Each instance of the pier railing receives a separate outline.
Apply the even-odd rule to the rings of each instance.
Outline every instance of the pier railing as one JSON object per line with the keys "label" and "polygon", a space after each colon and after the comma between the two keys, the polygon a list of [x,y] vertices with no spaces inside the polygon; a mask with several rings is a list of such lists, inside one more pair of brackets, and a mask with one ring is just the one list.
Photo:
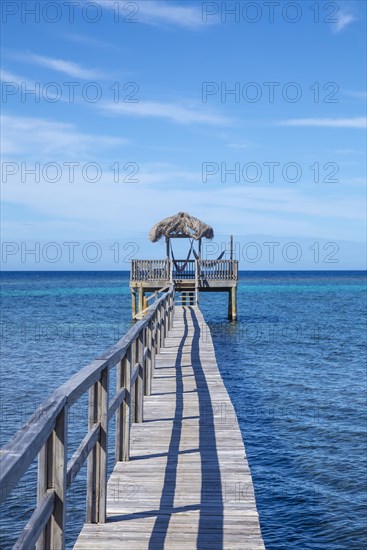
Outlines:
{"label": "pier railing", "polygon": [[[173,324],[174,288],[173,285],[149,308],[145,317],[133,326],[115,346],[77,373],[53,393],[30,418],[2,450],[0,462],[0,502],[4,502],[38,455],[37,506],[13,549],[28,550],[36,546],[37,550],[63,549],[65,545],[65,526],[67,491],[84,464],[88,459],[86,513],[88,523],[104,523],[106,519],[106,498],[108,449],[107,438],[109,421],[116,414],[115,451],[115,461],[129,461],[130,447],[130,432],[132,422],[143,422],[144,395],[150,395],[155,363],[155,356],[163,345],[168,331]],[[68,410],[88,391],[88,431],[70,460],[67,462],[68,436]],[[116,366],[116,393],[109,399],[109,386],[110,370]]]}
{"label": "pier railing", "polygon": [[225,281],[229,280],[232,281],[238,279],[238,261],[234,260],[202,260],[198,262],[198,278],[202,279],[220,281]]}
{"label": "pier railing", "polygon": [[156,281],[167,282],[171,280],[196,279],[194,278],[219,281],[232,281],[238,279],[238,260],[177,260],[173,262],[167,259],[165,260],[132,260],[131,273],[131,280],[138,282]]}
{"label": "pier railing", "polygon": [[166,259],[167,260],[132,260],[131,273],[131,281],[170,281],[170,261]]}

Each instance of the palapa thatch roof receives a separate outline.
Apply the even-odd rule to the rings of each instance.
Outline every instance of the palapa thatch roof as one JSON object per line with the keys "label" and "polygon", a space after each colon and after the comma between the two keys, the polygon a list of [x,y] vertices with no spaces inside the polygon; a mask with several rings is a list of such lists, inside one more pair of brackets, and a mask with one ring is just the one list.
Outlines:
{"label": "palapa thatch roof", "polygon": [[166,218],[154,225],[149,234],[149,238],[152,242],[156,242],[163,237],[175,238],[176,237],[182,237],[193,238],[194,240],[198,240],[203,237],[211,240],[214,236],[213,228],[196,218],[185,212],[180,212],[173,216]]}

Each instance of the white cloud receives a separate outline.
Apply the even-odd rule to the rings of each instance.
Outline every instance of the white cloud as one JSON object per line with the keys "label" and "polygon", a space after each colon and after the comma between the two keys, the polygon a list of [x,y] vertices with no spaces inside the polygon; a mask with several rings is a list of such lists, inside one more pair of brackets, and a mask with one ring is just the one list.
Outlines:
{"label": "white cloud", "polygon": [[119,115],[127,115],[141,117],[153,117],[164,118],[180,124],[186,124],[199,123],[213,125],[227,125],[231,123],[230,119],[221,115],[214,113],[205,113],[202,108],[192,108],[172,103],[168,103],[148,101],[140,101],[136,103],[120,103],[106,102],[101,105],[104,110]]}
{"label": "white cloud", "polygon": [[367,124],[367,118],[363,117],[355,117],[353,118],[312,118],[292,119],[281,121],[280,124],[284,126],[305,127],[321,127],[344,128],[366,128]]}
{"label": "white cloud", "polygon": [[[87,105],[93,108],[99,108],[103,111],[117,115],[125,116],[146,117],[164,118],[180,124],[191,124],[195,123],[220,126],[227,126],[232,124],[231,119],[215,112],[204,112],[202,107],[195,107],[179,105],[174,103],[170,103],[150,101],[139,101],[136,103],[117,103],[108,101],[99,103],[87,103]],[[1,80],[31,89],[35,89],[35,83],[3,70],[0,72]],[[62,95],[53,94],[52,91],[47,91],[47,100],[54,98],[61,101],[68,101],[68,94]],[[42,92],[38,96],[43,99]],[[85,101],[81,104],[85,105]]]}
{"label": "white cloud", "polygon": [[340,10],[337,15],[337,16],[338,21],[337,22],[333,24],[333,29],[335,33],[337,33],[343,30],[349,25],[356,20],[356,17],[351,14],[344,11]]}
{"label": "white cloud", "polygon": [[365,91],[345,91],[344,93],[349,96],[358,99],[365,101],[367,100],[367,92]]}
{"label": "white cloud", "polygon": [[246,143],[240,142],[236,142],[234,143],[229,143],[226,145],[228,148],[241,149],[246,149],[250,146]]}
{"label": "white cloud", "polygon": [[[362,234],[365,217],[364,205],[357,193],[352,196],[349,188],[349,197],[321,194],[317,188],[312,192],[299,189],[289,189],[279,186],[251,187],[237,186],[211,188],[200,183],[199,177],[197,186],[187,186],[185,172],[181,175],[177,172],[169,185],[162,186],[145,184],[141,181],[136,183],[112,184],[107,183],[107,177],[103,177],[100,182],[92,184],[82,179],[81,174],[72,185],[66,178],[58,183],[23,184],[18,174],[3,186],[3,201],[22,204],[40,213],[38,219],[42,220],[42,214],[63,224],[63,239],[71,237],[70,231],[65,225],[66,219],[79,224],[73,240],[80,238],[81,234],[97,235],[101,238],[109,238],[126,233],[126,227],[132,235],[140,235],[142,231],[141,220],[145,219],[145,227],[149,227],[158,220],[179,210],[186,210],[212,224],[218,232],[232,232],[237,235],[250,233],[312,237],[339,239],[354,239]],[[135,208],[137,195],[145,197],[137,217]],[[151,174],[157,182],[162,174],[158,171]],[[106,224],[106,212],[108,212],[108,224]]]}
{"label": "white cloud", "polygon": [[1,147],[3,155],[19,157],[23,160],[34,157],[41,162],[52,155],[55,162],[62,156],[67,159],[72,159],[86,158],[94,153],[99,152],[101,147],[109,148],[114,146],[118,146],[128,143],[126,139],[100,135],[92,135],[81,133],[74,124],[57,122],[55,121],[37,118],[2,115],[1,120],[2,131],[1,136]]}
{"label": "white cloud", "polygon": [[203,24],[201,9],[191,6],[184,6],[174,5],[171,3],[151,0],[147,1],[139,2],[139,12],[142,16],[143,20],[148,23],[161,22],[168,23],[190,28],[195,28]]}
{"label": "white cloud", "polygon": [[88,69],[74,62],[42,56],[35,54],[28,54],[20,56],[25,60],[39,65],[62,73],[74,78],[83,79],[87,80],[92,79],[104,78],[103,73],[97,69]]}
{"label": "white cloud", "polygon": [[[125,0],[96,0],[101,6],[116,13],[117,7],[119,5],[119,14],[121,21],[123,17],[128,19],[153,25],[164,24],[174,25],[185,28],[192,29],[196,29],[203,25],[202,12],[201,7],[183,5],[179,5],[175,2],[149,0],[139,1],[131,3],[132,7],[128,12]],[[138,8],[134,14],[133,10],[134,6]]]}
{"label": "white cloud", "polygon": [[5,83],[12,85],[13,86],[7,87],[4,86],[3,92],[3,96],[5,99],[4,103],[9,99],[7,98],[18,94],[22,99],[22,94],[26,94],[26,90],[34,90],[35,96],[37,99],[37,101],[46,97],[48,101],[52,100],[59,101],[68,101],[67,97],[53,92],[53,91],[48,89],[44,97],[40,85],[37,89],[37,82],[32,82],[25,78],[5,70],[0,69],[0,80]]}

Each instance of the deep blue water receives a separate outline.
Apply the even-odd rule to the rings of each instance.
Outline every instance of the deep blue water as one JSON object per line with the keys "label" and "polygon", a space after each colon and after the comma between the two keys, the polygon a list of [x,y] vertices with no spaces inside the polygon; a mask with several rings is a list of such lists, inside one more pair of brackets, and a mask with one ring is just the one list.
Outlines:
{"label": "deep blue water", "polygon": [[[201,294],[201,307],[211,329],[220,369],[238,416],[253,477],[263,536],[268,549],[306,549],[359,550],[367,547],[366,524],[366,333],[366,274],[359,272],[241,272],[238,293],[239,322],[231,323],[226,320],[226,294]],[[1,445],[5,443],[44,399],[65,380],[116,341],[131,325],[129,274],[109,272],[2,273]],[[10,549],[34,506],[35,464],[2,508],[1,548]],[[70,492],[68,518],[68,547],[72,546],[84,518],[85,467]],[[85,433],[86,421],[85,399],[71,409],[70,426],[71,453]]]}

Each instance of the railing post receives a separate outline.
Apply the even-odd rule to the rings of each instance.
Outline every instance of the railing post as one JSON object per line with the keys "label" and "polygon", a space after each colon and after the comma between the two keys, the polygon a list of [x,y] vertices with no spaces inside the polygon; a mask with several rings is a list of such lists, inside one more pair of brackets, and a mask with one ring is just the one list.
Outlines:
{"label": "railing post", "polygon": [[163,346],[165,345],[165,341],[167,334],[167,312],[168,314],[167,307],[167,299],[164,299],[163,303],[162,301],[163,319]]}
{"label": "railing post", "polygon": [[152,375],[152,336],[151,323],[149,322],[147,327],[145,330],[145,339],[146,353],[147,353],[145,361],[145,378],[144,394],[147,396],[151,395]]}
{"label": "railing post", "polygon": [[66,496],[67,443],[67,421],[68,409],[65,405],[57,417],[54,429],[47,441],[41,450],[38,459],[38,478],[37,499],[38,503],[49,489],[55,490],[55,501],[53,513],[50,519],[36,545],[36,550],[63,549],[65,545]]}
{"label": "railing post", "polygon": [[124,400],[116,412],[116,430],[115,453],[115,461],[128,461],[130,456],[130,436],[131,414],[131,346],[128,350],[126,355],[117,367],[117,379],[116,388],[117,392],[121,388],[125,388],[126,391]]}
{"label": "railing post", "polygon": [[106,503],[107,481],[107,442],[108,420],[108,367],[101,372],[101,379],[90,388],[89,395],[89,430],[97,421],[100,425],[100,431],[99,438],[94,448],[88,458],[88,472],[87,476],[88,480],[87,491],[87,523],[104,523],[106,520]]}
{"label": "railing post", "polygon": [[154,378],[155,368],[156,347],[156,321],[154,317],[150,322],[151,324],[151,376],[152,380]]}
{"label": "railing post", "polygon": [[139,365],[139,369],[138,374],[135,385],[135,422],[139,423],[143,422],[143,415],[144,375],[144,349],[145,345],[144,330],[142,330],[139,335],[137,342],[138,357],[137,361]]}
{"label": "railing post", "polygon": [[163,338],[162,342],[162,346],[163,348],[165,344],[166,330],[166,300],[164,299],[161,304],[162,310],[162,332]]}
{"label": "railing post", "polygon": [[[131,410],[130,421],[130,431],[131,429],[131,425],[135,420],[136,403],[135,388],[136,380],[134,384],[130,384],[130,406]],[[135,366],[137,362],[137,341],[134,339],[132,343],[131,343],[128,357],[130,362],[131,376],[132,376]]]}
{"label": "railing post", "polygon": [[156,332],[155,330],[156,336],[155,338],[156,342],[156,353],[160,354],[161,340],[161,311],[160,306],[157,307],[156,316]]}

